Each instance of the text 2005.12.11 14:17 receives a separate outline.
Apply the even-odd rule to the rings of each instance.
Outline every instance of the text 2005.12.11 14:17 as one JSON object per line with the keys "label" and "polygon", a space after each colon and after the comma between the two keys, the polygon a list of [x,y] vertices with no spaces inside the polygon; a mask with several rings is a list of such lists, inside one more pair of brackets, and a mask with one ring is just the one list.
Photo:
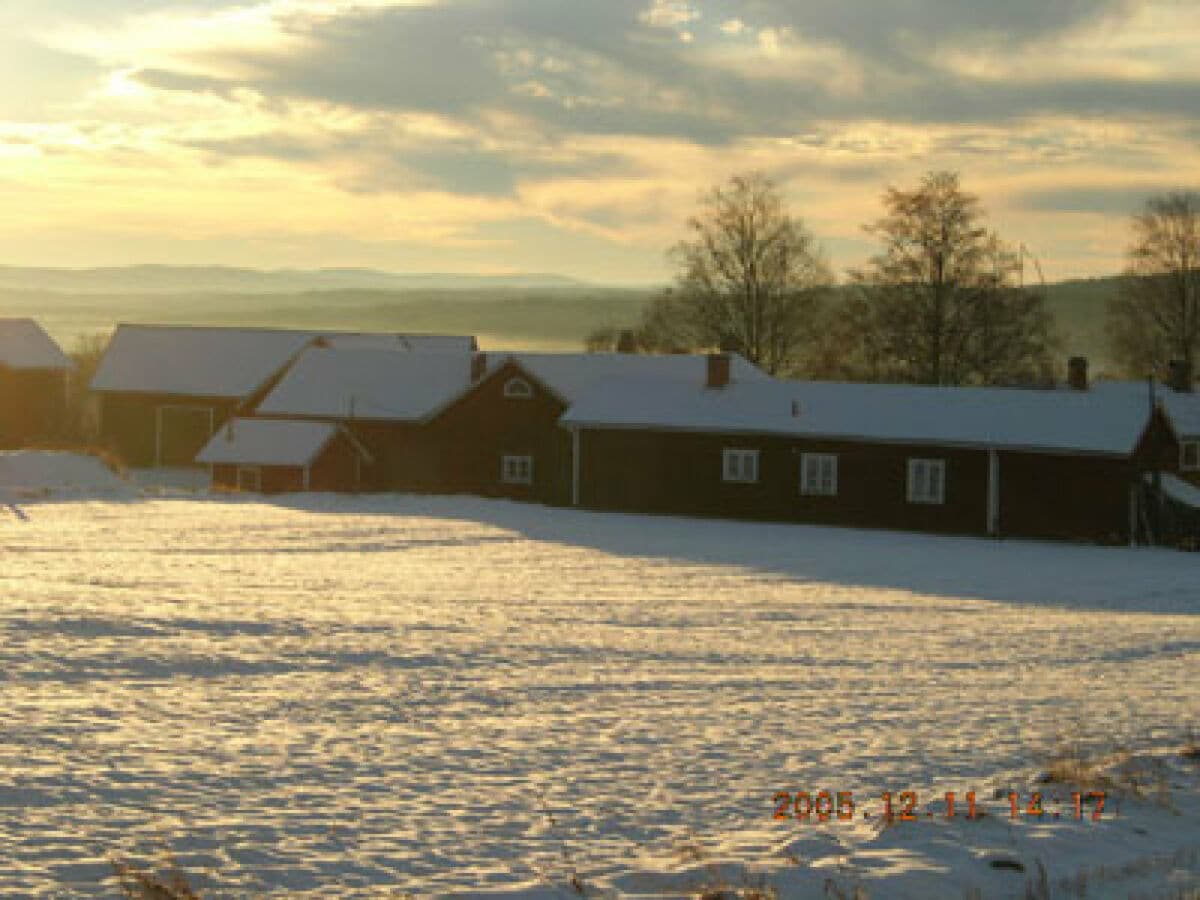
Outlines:
{"label": "text 2005.12.11 14:17", "polygon": [[[855,817],[857,807],[851,791],[820,791],[816,793],[779,791],[774,795],[775,819],[824,822],[834,820],[849,821]],[[931,809],[922,815],[918,812],[919,798],[916,791],[905,791],[896,795],[884,791],[880,796],[882,807],[875,816],[864,809],[862,818],[880,817],[892,821],[915,821],[934,818],[935,814]],[[1063,818],[1064,812],[1047,810],[1043,793],[1034,792],[1024,801],[1017,792],[1009,792],[1007,810],[1011,818]],[[1070,802],[1065,811],[1067,817],[1082,820],[1088,811],[1091,820],[1100,821],[1105,802],[1105,791],[1071,792]],[[976,800],[976,791],[967,791],[964,796],[965,803],[960,803],[956,792],[948,792],[943,795],[945,809],[940,817],[953,819],[962,814],[969,820],[979,819],[990,814]],[[1056,796],[1053,801],[1060,802]]]}

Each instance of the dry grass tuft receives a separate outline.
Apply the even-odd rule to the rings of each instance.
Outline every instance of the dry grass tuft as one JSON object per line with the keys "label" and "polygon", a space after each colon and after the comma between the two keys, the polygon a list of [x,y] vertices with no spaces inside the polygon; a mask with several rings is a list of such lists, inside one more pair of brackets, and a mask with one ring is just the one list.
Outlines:
{"label": "dry grass tuft", "polygon": [[169,851],[163,853],[163,866],[161,872],[140,869],[127,861],[115,856],[111,860],[111,864],[117,877],[121,891],[128,900],[201,900],[201,895],[192,888],[187,877],[182,871]]}

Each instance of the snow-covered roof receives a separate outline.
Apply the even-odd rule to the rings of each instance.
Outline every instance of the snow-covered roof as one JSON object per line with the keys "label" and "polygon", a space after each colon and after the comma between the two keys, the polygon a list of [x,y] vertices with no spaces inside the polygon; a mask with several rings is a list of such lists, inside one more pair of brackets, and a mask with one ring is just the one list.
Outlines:
{"label": "snow-covered roof", "polygon": [[421,419],[467,388],[471,382],[471,354],[455,352],[399,352],[383,350],[345,350],[314,347],[304,351],[285,375],[258,406],[257,412],[264,415],[300,416],[345,419],[350,418],[395,421],[413,421]]}
{"label": "snow-covered roof", "polygon": [[[1155,385],[1154,398],[1164,410],[1177,434],[1181,437],[1200,437],[1200,392],[1179,392],[1166,385],[1160,384]],[[1090,391],[1102,396],[1113,396],[1130,398],[1142,404],[1144,408],[1149,408],[1149,386],[1144,382],[1113,381],[1098,381],[1091,386]]]}
{"label": "snow-covered roof", "polygon": [[302,466],[311,464],[337,433],[338,426],[329,423],[291,420],[236,418],[222,427],[196,457],[197,462],[205,464],[224,464]]}
{"label": "snow-covered roof", "polygon": [[706,389],[701,380],[627,379],[607,380],[586,393],[560,420],[566,426],[663,429],[726,433],[755,433],[802,437],[1083,452],[1125,456],[1135,448],[1150,419],[1146,404],[1129,395],[1053,390],[939,387],[787,381],[743,381],[721,389]]}
{"label": "snow-covered roof", "polygon": [[[707,356],[695,354],[661,355],[614,353],[488,353],[488,370],[493,371],[513,360],[566,401],[573,402],[599,382],[615,377],[641,377],[649,379],[669,378],[694,383],[704,383],[707,370]],[[738,354],[731,354],[731,380],[736,381],[769,381],[771,377]]]}
{"label": "snow-covered roof", "polygon": [[[1200,510],[1200,488],[1177,476],[1167,473],[1162,473],[1160,477],[1162,489],[1168,496],[1187,506]],[[1152,475],[1146,474],[1146,482],[1152,482]]]}
{"label": "snow-covered roof", "polygon": [[48,336],[38,323],[31,319],[24,318],[0,319],[0,365],[13,369],[39,369],[64,370],[73,368],[73,364],[53,339]]}
{"label": "snow-covered roof", "polygon": [[136,392],[211,397],[246,398],[306,346],[319,339],[330,346],[390,348],[394,350],[432,350],[473,346],[475,338],[433,335],[357,334],[279,329],[121,325],[115,333],[90,387],[95,391]]}

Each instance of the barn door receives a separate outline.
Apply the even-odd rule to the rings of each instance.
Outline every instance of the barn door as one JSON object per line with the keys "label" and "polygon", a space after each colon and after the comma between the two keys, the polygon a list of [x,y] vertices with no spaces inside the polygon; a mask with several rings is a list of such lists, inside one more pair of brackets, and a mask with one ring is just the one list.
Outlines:
{"label": "barn door", "polygon": [[157,411],[157,442],[156,465],[163,467],[188,467],[196,465],[195,458],[212,437],[214,430],[214,413],[211,407],[189,406],[160,406]]}

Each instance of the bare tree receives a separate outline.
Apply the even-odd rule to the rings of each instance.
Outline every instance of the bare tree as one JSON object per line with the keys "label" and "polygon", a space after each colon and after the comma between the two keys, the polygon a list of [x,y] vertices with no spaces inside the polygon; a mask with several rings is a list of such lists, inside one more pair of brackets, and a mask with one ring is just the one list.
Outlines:
{"label": "bare tree", "polygon": [[813,334],[812,323],[824,288],[832,282],[832,274],[813,238],[801,221],[789,215],[777,185],[763,174],[740,174],[703,196],[701,211],[687,222],[692,237],[679,243],[671,252],[679,268],[674,289],[658,298],[647,310],[640,331],[643,343],[656,349],[719,348],[736,351],[772,374],[795,368]]}
{"label": "bare tree", "polygon": [[1054,345],[1053,322],[1041,295],[1017,285],[1020,257],[982,224],[983,214],[978,198],[962,190],[957,172],[931,172],[910,192],[890,187],[884,196],[885,216],[866,228],[884,245],[865,270],[851,272],[857,296],[845,305],[841,334],[849,336],[848,364],[859,378],[935,384],[998,384],[1041,380],[1051,368],[1050,353]]}
{"label": "bare tree", "polygon": [[1141,377],[1151,373],[1161,373],[1170,360],[1180,360],[1194,373],[1200,350],[1200,192],[1182,192],[1151,197],[1133,220],[1134,239],[1129,249],[1127,270],[1118,295],[1109,302],[1107,330],[1111,354],[1128,375]]}

